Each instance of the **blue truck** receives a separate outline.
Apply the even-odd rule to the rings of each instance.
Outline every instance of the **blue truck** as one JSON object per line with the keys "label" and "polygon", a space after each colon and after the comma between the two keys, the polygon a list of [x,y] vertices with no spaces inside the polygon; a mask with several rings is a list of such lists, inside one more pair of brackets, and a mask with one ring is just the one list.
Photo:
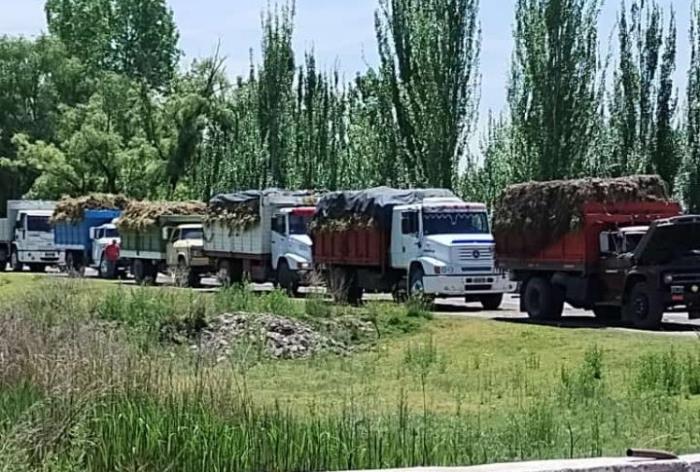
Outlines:
{"label": "blue truck", "polygon": [[70,273],[83,275],[86,267],[97,269],[101,278],[113,278],[126,273],[126,264],[120,261],[114,269],[110,270],[104,255],[105,248],[114,241],[120,244],[120,235],[114,223],[121,215],[121,210],[84,210],[82,219],[76,220],[54,222],[55,245],[61,250],[65,251],[65,267]]}

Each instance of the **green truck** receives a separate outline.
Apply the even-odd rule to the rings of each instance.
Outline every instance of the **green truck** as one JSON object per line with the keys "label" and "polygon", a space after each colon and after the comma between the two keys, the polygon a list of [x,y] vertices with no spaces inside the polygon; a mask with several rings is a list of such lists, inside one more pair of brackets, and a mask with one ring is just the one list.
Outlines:
{"label": "green truck", "polygon": [[180,215],[176,216],[164,215],[157,218],[154,223],[138,229],[131,226],[120,226],[121,240],[121,257],[127,260],[132,274],[137,284],[155,284],[158,273],[171,274],[177,286],[190,287],[198,286],[203,275],[209,272],[209,260],[203,253],[202,217],[198,215]]}

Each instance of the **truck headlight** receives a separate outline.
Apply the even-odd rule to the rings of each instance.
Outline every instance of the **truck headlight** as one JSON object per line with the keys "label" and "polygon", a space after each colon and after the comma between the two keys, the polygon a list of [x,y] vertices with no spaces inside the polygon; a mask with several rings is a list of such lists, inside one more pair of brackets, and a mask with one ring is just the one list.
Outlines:
{"label": "truck headlight", "polygon": [[674,281],[673,275],[669,274],[666,274],[664,277],[664,282],[669,285],[673,283],[673,279]]}
{"label": "truck headlight", "polygon": [[310,268],[310,264],[307,262],[302,262],[298,264],[299,269],[302,270],[307,270]]}

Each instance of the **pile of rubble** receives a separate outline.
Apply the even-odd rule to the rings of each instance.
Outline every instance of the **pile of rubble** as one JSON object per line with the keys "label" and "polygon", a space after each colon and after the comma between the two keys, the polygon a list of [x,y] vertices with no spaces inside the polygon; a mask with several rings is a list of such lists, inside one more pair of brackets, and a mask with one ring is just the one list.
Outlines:
{"label": "pile of rubble", "polygon": [[[295,319],[275,315],[261,314],[234,313],[221,315],[209,322],[207,327],[202,330],[200,338],[197,344],[192,345],[192,349],[214,357],[220,361],[231,355],[236,349],[247,348],[260,349],[264,355],[277,359],[303,359],[318,354],[350,355],[354,351],[356,342],[360,339],[371,337],[376,333],[372,324],[358,319],[348,320],[326,320],[317,327]],[[351,337],[348,332],[354,333]]]}

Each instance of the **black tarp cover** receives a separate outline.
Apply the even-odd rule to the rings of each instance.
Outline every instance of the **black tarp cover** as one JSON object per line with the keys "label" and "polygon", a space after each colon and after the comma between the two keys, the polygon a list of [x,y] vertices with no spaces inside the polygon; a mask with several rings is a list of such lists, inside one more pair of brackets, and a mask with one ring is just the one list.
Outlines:
{"label": "black tarp cover", "polygon": [[393,208],[400,205],[407,205],[419,203],[427,198],[457,198],[452,191],[444,189],[411,189],[403,190],[386,187],[380,187],[359,191],[341,191],[328,193],[320,199],[316,207],[315,222],[323,226],[324,221],[356,217],[362,217],[372,221],[382,228],[390,228]]}
{"label": "black tarp cover", "polygon": [[256,211],[259,209],[261,199],[265,197],[275,196],[286,197],[313,197],[315,194],[311,191],[288,191],[274,188],[263,190],[249,190],[217,195],[210,200],[209,204],[209,208],[223,210],[228,209],[239,208],[243,206],[249,207],[251,210]]}

